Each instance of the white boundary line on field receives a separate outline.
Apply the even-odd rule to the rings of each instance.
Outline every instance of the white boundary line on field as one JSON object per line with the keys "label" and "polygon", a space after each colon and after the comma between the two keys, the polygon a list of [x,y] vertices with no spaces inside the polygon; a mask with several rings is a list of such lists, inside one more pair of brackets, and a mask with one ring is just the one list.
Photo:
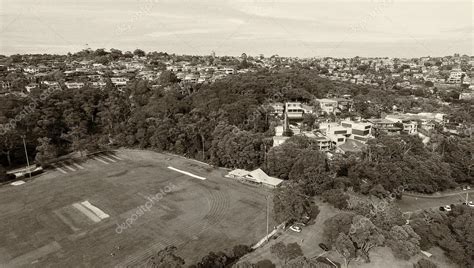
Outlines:
{"label": "white boundary line on field", "polygon": [[84,167],[74,162],[71,162],[72,164],[73,165],[80,169],[84,169]]}
{"label": "white boundary line on field", "polygon": [[206,180],[206,178],[192,174],[192,173],[180,170],[170,166],[168,166],[168,169],[170,169],[183,174],[196,178],[202,180]]}
{"label": "white boundary line on field", "polygon": [[109,163],[105,161],[98,157],[94,156],[92,158],[97,161],[101,162],[108,165]]}
{"label": "white boundary line on field", "polygon": [[70,170],[70,171],[74,171],[72,172],[77,171],[75,169],[64,163],[62,163],[63,167],[64,167]]}
{"label": "white boundary line on field", "polygon": [[118,160],[123,160],[123,159],[111,153],[107,154],[106,155],[114,158]]}
{"label": "white boundary line on field", "polygon": [[99,156],[105,159],[115,163],[116,162],[118,161],[115,160],[110,158],[105,155],[101,155]]}
{"label": "white boundary line on field", "polygon": [[67,172],[56,164],[52,164],[52,166],[56,168],[56,170],[57,170],[62,173],[65,174],[67,174]]}

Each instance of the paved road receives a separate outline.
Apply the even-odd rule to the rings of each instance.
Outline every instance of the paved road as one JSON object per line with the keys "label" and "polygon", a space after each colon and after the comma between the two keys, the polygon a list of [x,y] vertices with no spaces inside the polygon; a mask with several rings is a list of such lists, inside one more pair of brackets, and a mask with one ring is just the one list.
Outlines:
{"label": "paved road", "polygon": [[474,190],[467,190],[459,191],[461,190],[457,191],[451,192],[440,193],[429,195],[412,193],[404,192],[403,196],[417,197],[421,198],[425,198],[434,199],[447,197],[454,196],[465,195],[467,192],[469,195],[474,194]]}
{"label": "paved road", "polygon": [[402,199],[397,201],[397,203],[403,212],[416,211],[422,209],[435,208],[446,205],[451,204],[459,204],[465,202],[467,193],[469,197],[468,201],[474,201],[474,189],[469,191],[462,191],[442,194],[434,195],[426,196],[428,195],[421,195],[408,193],[404,193]]}

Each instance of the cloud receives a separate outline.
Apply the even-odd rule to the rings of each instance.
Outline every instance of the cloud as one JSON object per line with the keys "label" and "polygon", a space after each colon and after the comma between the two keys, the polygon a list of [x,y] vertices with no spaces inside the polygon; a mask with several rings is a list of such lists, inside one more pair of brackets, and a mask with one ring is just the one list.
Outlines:
{"label": "cloud", "polygon": [[452,33],[474,33],[474,26],[471,25],[469,26],[457,28],[453,28],[446,30],[445,30],[441,32]]}
{"label": "cloud", "polygon": [[147,34],[146,35],[146,36],[155,37],[161,37],[177,35],[185,35],[204,34],[208,34],[216,31],[209,29],[188,29],[186,30],[181,30],[163,31],[159,32],[159,31]]}

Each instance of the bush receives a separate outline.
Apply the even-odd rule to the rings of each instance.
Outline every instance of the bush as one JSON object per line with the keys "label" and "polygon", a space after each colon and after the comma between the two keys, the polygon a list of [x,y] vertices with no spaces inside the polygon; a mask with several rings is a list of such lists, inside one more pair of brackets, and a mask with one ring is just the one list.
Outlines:
{"label": "bush", "polygon": [[7,174],[5,169],[0,164],[0,182],[5,182],[13,180],[16,178],[15,175],[11,174]]}
{"label": "bush", "polygon": [[413,268],[438,268],[436,267],[438,266],[429,260],[425,259],[421,259],[415,264],[413,264]]}

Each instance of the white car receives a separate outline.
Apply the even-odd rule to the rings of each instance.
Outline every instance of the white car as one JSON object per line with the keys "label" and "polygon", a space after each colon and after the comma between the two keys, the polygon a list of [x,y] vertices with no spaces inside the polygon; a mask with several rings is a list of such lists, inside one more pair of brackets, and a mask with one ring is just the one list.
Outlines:
{"label": "white car", "polygon": [[295,232],[299,232],[297,233],[301,232],[302,228],[301,230],[301,227],[293,225],[291,227],[290,225],[290,230],[294,231]]}
{"label": "white car", "polygon": [[450,205],[447,205],[444,207],[447,212],[448,210],[448,212],[452,210]]}
{"label": "white car", "polygon": [[466,205],[470,207],[474,207],[474,202],[472,201],[470,201],[466,203],[462,203],[465,205]]}

